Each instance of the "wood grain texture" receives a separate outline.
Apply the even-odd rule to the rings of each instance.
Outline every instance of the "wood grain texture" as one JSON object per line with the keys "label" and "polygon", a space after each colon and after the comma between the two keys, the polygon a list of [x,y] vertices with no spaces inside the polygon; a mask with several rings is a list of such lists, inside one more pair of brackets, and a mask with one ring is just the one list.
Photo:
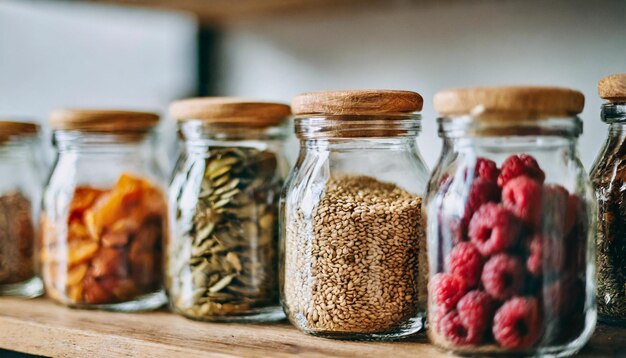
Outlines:
{"label": "wood grain texture", "polygon": [[260,127],[278,125],[288,117],[291,113],[290,107],[286,104],[265,102],[248,99],[232,97],[203,97],[201,98],[191,98],[173,102],[170,106],[170,115],[178,121],[195,120],[199,119],[209,123],[238,125]]}
{"label": "wood grain texture", "polygon": [[423,101],[422,97],[417,92],[398,90],[331,90],[327,91],[322,91],[301,93],[293,98],[291,106],[294,114],[299,115],[372,115],[394,113],[408,113],[417,112],[422,109]]}
{"label": "wood grain texture", "polygon": [[[304,335],[285,323],[261,325],[257,324],[226,324],[194,322],[167,312],[140,313],[130,314],[67,309],[45,299],[25,300],[10,298],[0,298],[0,348],[34,354],[59,357],[132,357],[136,356],[153,357],[266,357],[319,357],[323,356],[346,357],[444,357],[450,356],[428,344],[424,334],[397,342],[356,342],[331,340]],[[591,342],[582,353],[582,357],[622,357],[626,355],[626,329],[600,326]]]}
{"label": "wood grain texture", "polygon": [[605,77],[601,79],[598,83],[598,92],[600,97],[608,100],[612,102],[622,102],[626,101],[626,73],[622,73],[618,74],[613,74]]}
{"label": "wood grain texture", "polygon": [[470,115],[477,119],[491,119],[493,114],[502,119],[516,121],[521,118],[528,120],[535,119],[539,120],[551,116],[570,116],[582,112],[584,105],[584,96],[581,92],[567,88],[534,86],[506,86],[502,87],[479,87],[450,89],[438,92],[434,98],[434,105],[437,112],[445,116]]}

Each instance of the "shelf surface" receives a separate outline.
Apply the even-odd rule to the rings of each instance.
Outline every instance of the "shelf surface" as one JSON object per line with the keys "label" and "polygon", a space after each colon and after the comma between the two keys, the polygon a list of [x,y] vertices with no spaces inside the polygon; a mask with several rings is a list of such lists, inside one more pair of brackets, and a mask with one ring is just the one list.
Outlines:
{"label": "shelf surface", "polygon": [[[450,356],[430,345],[423,334],[399,342],[356,342],[331,340],[304,335],[286,323],[266,324],[232,324],[195,322],[164,311],[158,312],[131,314],[69,309],[55,304],[46,299],[24,300],[12,298],[0,298],[0,348],[34,354],[59,357],[120,357],[135,356],[158,357],[188,357],[211,356],[223,357],[242,356],[248,357],[327,356],[350,357],[439,357]],[[599,326],[592,340],[582,352],[582,357],[626,357],[626,328]]]}
{"label": "shelf surface", "polygon": [[80,0],[86,2],[105,3],[119,5],[157,9],[182,11],[192,13],[205,22],[212,23],[217,23],[231,20],[236,18],[266,16],[279,13],[285,13],[310,9],[316,10],[323,9],[327,10],[339,7],[369,5],[375,3],[384,3],[384,1],[376,0]]}

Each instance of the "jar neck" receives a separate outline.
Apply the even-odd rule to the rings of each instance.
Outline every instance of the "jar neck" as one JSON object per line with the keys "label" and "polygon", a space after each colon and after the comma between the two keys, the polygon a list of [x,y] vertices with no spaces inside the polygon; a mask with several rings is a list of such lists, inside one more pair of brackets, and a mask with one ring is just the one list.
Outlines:
{"label": "jar neck", "polygon": [[179,136],[183,143],[185,149],[188,153],[201,154],[206,154],[211,147],[249,147],[264,150],[270,149],[278,151],[286,137],[286,126],[284,123],[278,126],[262,127],[246,127],[241,125],[229,124],[220,124],[208,123],[202,120],[188,120],[178,123],[178,128]]}
{"label": "jar neck", "polygon": [[508,118],[500,120],[497,116],[486,120],[478,120],[468,115],[465,116],[449,117],[442,117],[438,119],[440,136],[454,143],[467,139],[476,141],[506,139],[506,140],[533,141],[544,139],[554,138],[555,140],[564,139],[568,141],[575,141],[582,132],[582,122],[577,116],[539,119],[531,118],[525,118],[515,119]]}
{"label": "jar neck", "polygon": [[33,137],[26,138],[20,137],[22,138],[12,138],[0,143],[0,158],[7,158],[26,159],[33,155],[33,150],[37,143],[37,139]]}
{"label": "jar neck", "polygon": [[351,139],[362,138],[399,138],[403,137],[414,138],[418,135],[421,129],[421,115],[413,113],[404,113],[400,114],[353,115],[320,115],[300,116],[295,119],[295,130],[296,134],[300,139],[307,140],[312,139],[335,138]]}
{"label": "jar neck", "polygon": [[386,137],[332,138],[313,138],[301,140],[301,148],[306,151],[308,150],[319,151],[361,151],[365,150],[370,151],[393,150],[417,150],[417,135],[409,135],[398,137]]}
{"label": "jar neck", "polygon": [[144,153],[149,153],[149,150],[152,145],[152,137],[149,132],[116,132],[98,133],[58,130],[53,133],[53,143],[60,154],[69,153],[74,153],[90,155],[133,155]]}
{"label": "jar neck", "polygon": [[610,124],[615,124],[620,125],[626,124],[626,102],[621,102],[617,103],[604,103],[601,108],[601,117],[604,122]]}

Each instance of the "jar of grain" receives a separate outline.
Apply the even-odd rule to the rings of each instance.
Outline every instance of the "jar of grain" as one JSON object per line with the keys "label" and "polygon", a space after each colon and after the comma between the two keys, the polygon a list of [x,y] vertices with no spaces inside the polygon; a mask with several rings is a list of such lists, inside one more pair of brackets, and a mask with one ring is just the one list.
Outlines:
{"label": "jar of grain", "polygon": [[415,113],[422,109],[422,97],[415,92],[376,90],[306,92],[293,98],[292,109],[296,115],[296,133],[301,142],[299,158],[286,183],[281,199],[281,300],[289,320],[303,332],[314,335],[342,339],[391,339],[414,333],[422,328],[426,296],[426,247],[421,211],[422,199],[428,179],[428,172],[417,147],[416,138],[420,130],[420,115]]}
{"label": "jar of grain", "polygon": [[600,80],[598,87],[600,97],[608,101],[602,105],[601,118],[609,127],[607,139],[591,172],[591,179],[596,191],[599,208],[597,244],[597,266],[598,284],[597,295],[599,319],[609,323],[626,324],[626,203],[623,188],[626,183],[626,73],[610,75]]}
{"label": "jar of grain", "polygon": [[171,115],[177,119],[182,145],[182,151],[170,188],[170,238],[166,245],[166,286],[173,310],[191,319],[211,321],[271,321],[285,318],[279,303],[278,286],[278,201],[287,167],[282,151],[285,134],[285,121],[291,113],[288,105],[232,98],[196,98],[175,102],[171,107]]}
{"label": "jar of grain", "polygon": [[72,307],[127,311],[147,310],[162,306],[167,301],[162,287],[162,241],[167,234],[166,203],[163,190],[164,178],[155,157],[150,133],[160,118],[151,113],[109,110],[69,109],[52,112],[50,120],[58,156],[43,195],[41,265],[46,291],[52,299]]}
{"label": "jar of grain", "polygon": [[440,114],[439,127],[448,149],[441,157],[429,188],[427,201],[429,270],[430,274],[428,312],[430,338],[439,347],[462,354],[566,355],[578,351],[590,337],[596,321],[594,264],[595,206],[591,185],[578,157],[577,140],[582,131],[582,121],[576,116],[583,110],[584,96],[578,91],[552,87],[496,87],[446,90],[435,95],[435,107]]}
{"label": "jar of grain", "polygon": [[41,150],[38,136],[39,128],[36,124],[31,123],[7,121],[0,121],[0,280],[0,295],[9,295],[31,297],[35,297],[43,294],[43,286],[35,271],[35,224],[41,198],[41,188],[43,184],[43,164],[41,160]]}

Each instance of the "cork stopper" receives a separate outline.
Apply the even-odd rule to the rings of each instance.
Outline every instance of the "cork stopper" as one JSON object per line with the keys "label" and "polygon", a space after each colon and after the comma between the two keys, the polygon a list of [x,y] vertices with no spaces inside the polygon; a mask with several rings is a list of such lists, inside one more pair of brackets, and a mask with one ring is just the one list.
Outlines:
{"label": "cork stopper", "polygon": [[1,144],[13,137],[26,137],[35,136],[39,131],[39,127],[37,124],[29,122],[20,122],[8,120],[0,120],[0,144]]}
{"label": "cork stopper", "polygon": [[141,132],[150,130],[158,124],[159,117],[156,113],[119,110],[91,109],[60,109],[52,112],[49,119],[49,122],[53,130],[73,130],[89,132]]}
{"label": "cork stopper", "polygon": [[193,98],[181,100],[174,102],[170,105],[170,115],[180,122],[190,120],[202,120],[208,123],[216,124],[239,125],[253,127],[267,127],[277,125],[286,119],[291,113],[289,106],[284,104],[279,103],[265,102],[233,97],[207,97],[203,98]]}
{"label": "cork stopper", "polygon": [[513,86],[509,87],[484,87],[451,89],[442,91],[436,94],[434,100],[435,109],[443,116],[458,116],[469,115],[478,120],[540,120],[549,117],[565,117],[575,115],[581,112],[584,106],[584,96],[581,92],[571,89],[555,87],[544,87]]}
{"label": "cork stopper", "polygon": [[598,92],[600,97],[607,100],[611,102],[626,102],[626,73],[621,73],[619,74],[613,74],[605,77],[601,79],[598,83]]}
{"label": "cork stopper", "polygon": [[303,93],[293,98],[292,103],[292,111],[297,115],[364,115],[397,114],[418,112],[422,110],[423,101],[422,96],[415,92],[396,90],[334,90],[332,91],[324,91]]}

